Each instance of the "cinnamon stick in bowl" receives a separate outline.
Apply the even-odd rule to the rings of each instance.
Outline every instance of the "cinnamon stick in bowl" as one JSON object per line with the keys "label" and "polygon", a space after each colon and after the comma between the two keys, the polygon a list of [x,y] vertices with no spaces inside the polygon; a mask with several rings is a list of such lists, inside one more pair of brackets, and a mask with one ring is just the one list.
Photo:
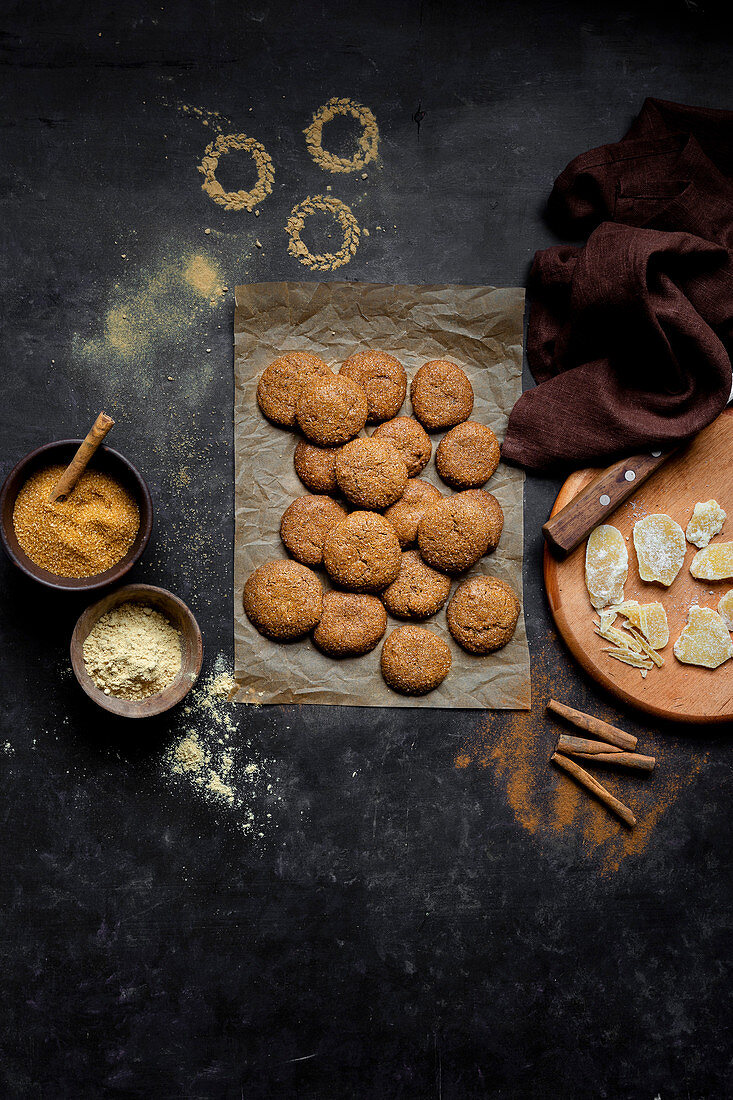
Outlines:
{"label": "cinnamon stick in bowl", "polygon": [[53,502],[65,497],[73,490],[90,461],[108,433],[114,425],[115,421],[104,412],[100,412],[92,427],[74,455],[71,461],[49,495],[49,500]]}

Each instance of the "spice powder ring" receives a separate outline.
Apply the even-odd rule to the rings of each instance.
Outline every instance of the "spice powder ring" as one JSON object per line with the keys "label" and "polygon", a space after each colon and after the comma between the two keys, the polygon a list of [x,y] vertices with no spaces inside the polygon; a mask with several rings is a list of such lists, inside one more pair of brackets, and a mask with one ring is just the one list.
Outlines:
{"label": "spice powder ring", "polygon": [[[308,151],[316,163],[326,170],[335,173],[347,173],[357,171],[376,158],[378,149],[379,133],[375,116],[369,108],[346,98],[334,97],[316,111],[310,124],[304,131]],[[324,149],[322,145],[323,126],[338,115],[354,117],[363,128],[357,146],[357,151],[351,158],[341,157]]]}
{"label": "spice powder ring", "polygon": [[[286,231],[289,235],[288,252],[302,264],[314,270],[333,270],[348,263],[356,251],[359,244],[361,231],[351,210],[346,204],[331,196],[318,195],[307,197],[294,207],[286,225]],[[341,248],[336,253],[311,253],[301,238],[306,219],[319,211],[330,214],[338,220],[344,235]]]}
{"label": "spice powder ring", "polygon": [[[219,134],[215,140],[208,145],[201,163],[197,168],[205,177],[202,188],[213,201],[227,210],[237,212],[245,209],[250,212],[271,193],[274,179],[274,168],[272,160],[262,144],[255,139],[243,134]],[[225,191],[216,177],[220,157],[235,150],[241,150],[251,155],[257,169],[257,182],[250,191]]]}

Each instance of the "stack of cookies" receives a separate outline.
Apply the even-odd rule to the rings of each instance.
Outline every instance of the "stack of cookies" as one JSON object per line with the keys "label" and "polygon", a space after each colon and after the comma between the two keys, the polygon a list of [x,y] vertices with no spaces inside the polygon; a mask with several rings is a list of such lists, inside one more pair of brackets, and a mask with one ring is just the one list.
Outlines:
{"label": "stack of cookies", "polygon": [[[426,362],[417,372],[409,389],[414,416],[399,416],[408,389],[404,366],[387,352],[371,350],[350,355],[336,375],[325,361],[308,352],[285,353],[267,367],[258,382],[257,399],[261,411],[273,424],[302,433],[294,454],[295,471],[309,493],[294,500],[282,515],[280,534],[291,558],[264,563],[252,573],[244,585],[244,610],[258,631],[276,641],[292,641],[310,634],[319,650],[334,658],[362,656],[375,648],[387,631],[387,613],[409,622],[391,631],[381,649],[381,671],[388,686],[405,694],[424,694],[439,686],[452,666],[450,646],[434,632],[415,624],[436,615],[449,599],[453,579],[466,572],[498,544],[505,518],[497,499],[484,488],[498,466],[501,446],[490,428],[470,419],[475,396],[469,379],[459,366],[445,359]],[[488,654],[504,646],[513,636],[521,607],[513,588],[497,578],[481,575],[460,582],[447,605],[447,626],[454,640],[471,654]],[[434,457],[438,474],[452,492],[446,494],[419,476],[432,456],[431,432],[444,432]],[[331,587],[325,592],[316,569],[325,568]],[[377,425],[369,436],[362,434],[367,425]]]}

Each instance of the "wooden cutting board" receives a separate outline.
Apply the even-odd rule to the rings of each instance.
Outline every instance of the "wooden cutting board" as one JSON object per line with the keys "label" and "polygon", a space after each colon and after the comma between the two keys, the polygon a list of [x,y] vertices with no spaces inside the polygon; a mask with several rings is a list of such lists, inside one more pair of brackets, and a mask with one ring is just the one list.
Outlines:
{"label": "wooden cutting board", "polygon": [[[574,656],[591,677],[625,703],[665,719],[684,722],[733,722],[733,658],[714,671],[681,664],[673,655],[673,645],[685,625],[689,606],[694,603],[715,609],[721,596],[733,586],[733,581],[703,582],[692,578],[688,567],[698,548],[688,544],[683,566],[670,588],[640,580],[632,536],[633,523],[651,513],[667,513],[685,529],[696,502],[715,498],[729,515],[716,541],[733,541],[733,409],[728,409],[648,480],[605,521],[618,528],[628,543],[629,571],[624,598],[647,602],[659,600],[666,609],[670,630],[670,644],[660,653],[666,662],[661,669],[652,668],[643,680],[639,670],[624,665],[602,652],[609,644],[594,633],[593,620],[597,615],[591,606],[584,580],[585,542],[563,561],[554,557],[546,545],[544,552],[544,578],[550,608],[559,631]],[[596,468],[576,471],[564,483],[553,507],[552,515],[561,509],[600,472]]]}

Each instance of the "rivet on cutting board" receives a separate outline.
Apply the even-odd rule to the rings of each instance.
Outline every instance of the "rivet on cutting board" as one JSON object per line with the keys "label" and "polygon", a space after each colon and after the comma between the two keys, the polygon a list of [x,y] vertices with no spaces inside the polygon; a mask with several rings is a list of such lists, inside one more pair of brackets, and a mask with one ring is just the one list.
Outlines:
{"label": "rivet on cutting board", "polygon": [[651,452],[651,456],[656,458],[661,456],[662,452],[661,450],[656,450]]}
{"label": "rivet on cutting board", "polygon": [[607,506],[610,502],[610,496],[606,494],[602,494],[599,499],[599,503],[603,506]]}
{"label": "rivet on cutting board", "polygon": [[635,472],[631,470],[627,470],[624,474],[625,479],[630,482],[634,481],[636,476]]}

